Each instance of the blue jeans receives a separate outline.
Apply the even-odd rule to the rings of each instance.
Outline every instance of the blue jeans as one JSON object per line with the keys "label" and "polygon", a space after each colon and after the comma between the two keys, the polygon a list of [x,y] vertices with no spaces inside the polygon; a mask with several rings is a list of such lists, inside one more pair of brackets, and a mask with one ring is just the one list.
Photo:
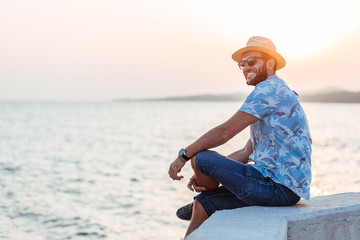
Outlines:
{"label": "blue jeans", "polygon": [[288,188],[280,184],[275,182],[268,177],[266,178],[250,164],[245,164],[232,160],[213,151],[202,151],[197,154],[195,162],[197,169],[206,175],[220,182],[222,186],[214,190],[203,192],[193,198],[200,202],[209,216],[213,214],[216,210],[231,209],[249,206],[287,206],[295,204],[301,199]]}

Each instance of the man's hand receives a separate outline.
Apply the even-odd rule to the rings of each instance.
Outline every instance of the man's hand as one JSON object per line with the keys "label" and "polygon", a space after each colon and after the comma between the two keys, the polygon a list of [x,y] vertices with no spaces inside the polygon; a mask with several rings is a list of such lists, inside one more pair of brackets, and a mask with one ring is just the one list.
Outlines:
{"label": "man's hand", "polygon": [[169,176],[174,180],[180,180],[184,177],[182,175],[178,176],[178,174],[181,170],[182,168],[185,164],[185,162],[181,161],[179,157],[177,157],[171,164],[168,172]]}
{"label": "man's hand", "polygon": [[205,187],[201,187],[197,185],[196,181],[194,176],[192,176],[189,181],[189,182],[187,186],[191,191],[201,192],[206,191]]}

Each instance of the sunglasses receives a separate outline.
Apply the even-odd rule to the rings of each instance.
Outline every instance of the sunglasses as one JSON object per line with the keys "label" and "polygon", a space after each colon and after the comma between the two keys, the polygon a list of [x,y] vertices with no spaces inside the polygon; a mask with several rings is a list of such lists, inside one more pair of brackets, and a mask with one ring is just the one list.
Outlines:
{"label": "sunglasses", "polygon": [[245,66],[247,62],[248,66],[250,66],[250,67],[255,65],[256,63],[256,59],[264,59],[264,57],[262,57],[252,56],[254,57],[250,57],[247,59],[239,62],[238,65],[241,70],[243,70],[243,69]]}

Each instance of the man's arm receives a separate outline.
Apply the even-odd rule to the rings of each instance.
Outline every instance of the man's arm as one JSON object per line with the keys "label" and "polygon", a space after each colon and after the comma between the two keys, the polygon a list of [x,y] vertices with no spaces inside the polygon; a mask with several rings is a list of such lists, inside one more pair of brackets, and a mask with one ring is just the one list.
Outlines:
{"label": "man's arm", "polygon": [[217,147],[225,143],[251,124],[255,123],[259,119],[252,115],[241,111],[238,111],[228,120],[222,124],[212,129],[206,133],[193,143],[186,148],[186,152],[189,157],[193,156],[200,151]]}
{"label": "man's arm", "polygon": [[249,139],[244,148],[233,153],[229,155],[228,154],[228,159],[229,158],[242,163],[245,164],[247,164],[249,160],[249,156],[251,155],[253,151],[252,144],[251,140]]}
{"label": "man's arm", "polygon": [[[186,148],[186,153],[188,157],[192,157],[200,151],[212,148],[217,147],[225,143],[248,126],[259,120],[254,116],[244,112],[238,111],[228,120],[222,124],[212,129],[206,133],[193,143]],[[170,177],[174,180],[179,180],[184,177],[177,175],[181,170],[185,163],[181,161],[181,160],[178,156],[170,166],[170,168],[168,172]]]}

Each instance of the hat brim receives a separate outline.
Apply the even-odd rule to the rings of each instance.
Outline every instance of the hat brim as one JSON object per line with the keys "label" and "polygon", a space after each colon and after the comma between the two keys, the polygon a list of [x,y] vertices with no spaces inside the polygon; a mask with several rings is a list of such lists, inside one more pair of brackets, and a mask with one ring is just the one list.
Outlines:
{"label": "hat brim", "polygon": [[282,68],[286,65],[286,61],[285,60],[280,54],[273,50],[265,47],[257,46],[248,46],[238,50],[234,53],[232,55],[232,59],[237,62],[239,62],[242,60],[242,56],[245,52],[250,51],[258,51],[263,52],[269,55],[275,59],[276,63],[276,70],[278,70]]}

